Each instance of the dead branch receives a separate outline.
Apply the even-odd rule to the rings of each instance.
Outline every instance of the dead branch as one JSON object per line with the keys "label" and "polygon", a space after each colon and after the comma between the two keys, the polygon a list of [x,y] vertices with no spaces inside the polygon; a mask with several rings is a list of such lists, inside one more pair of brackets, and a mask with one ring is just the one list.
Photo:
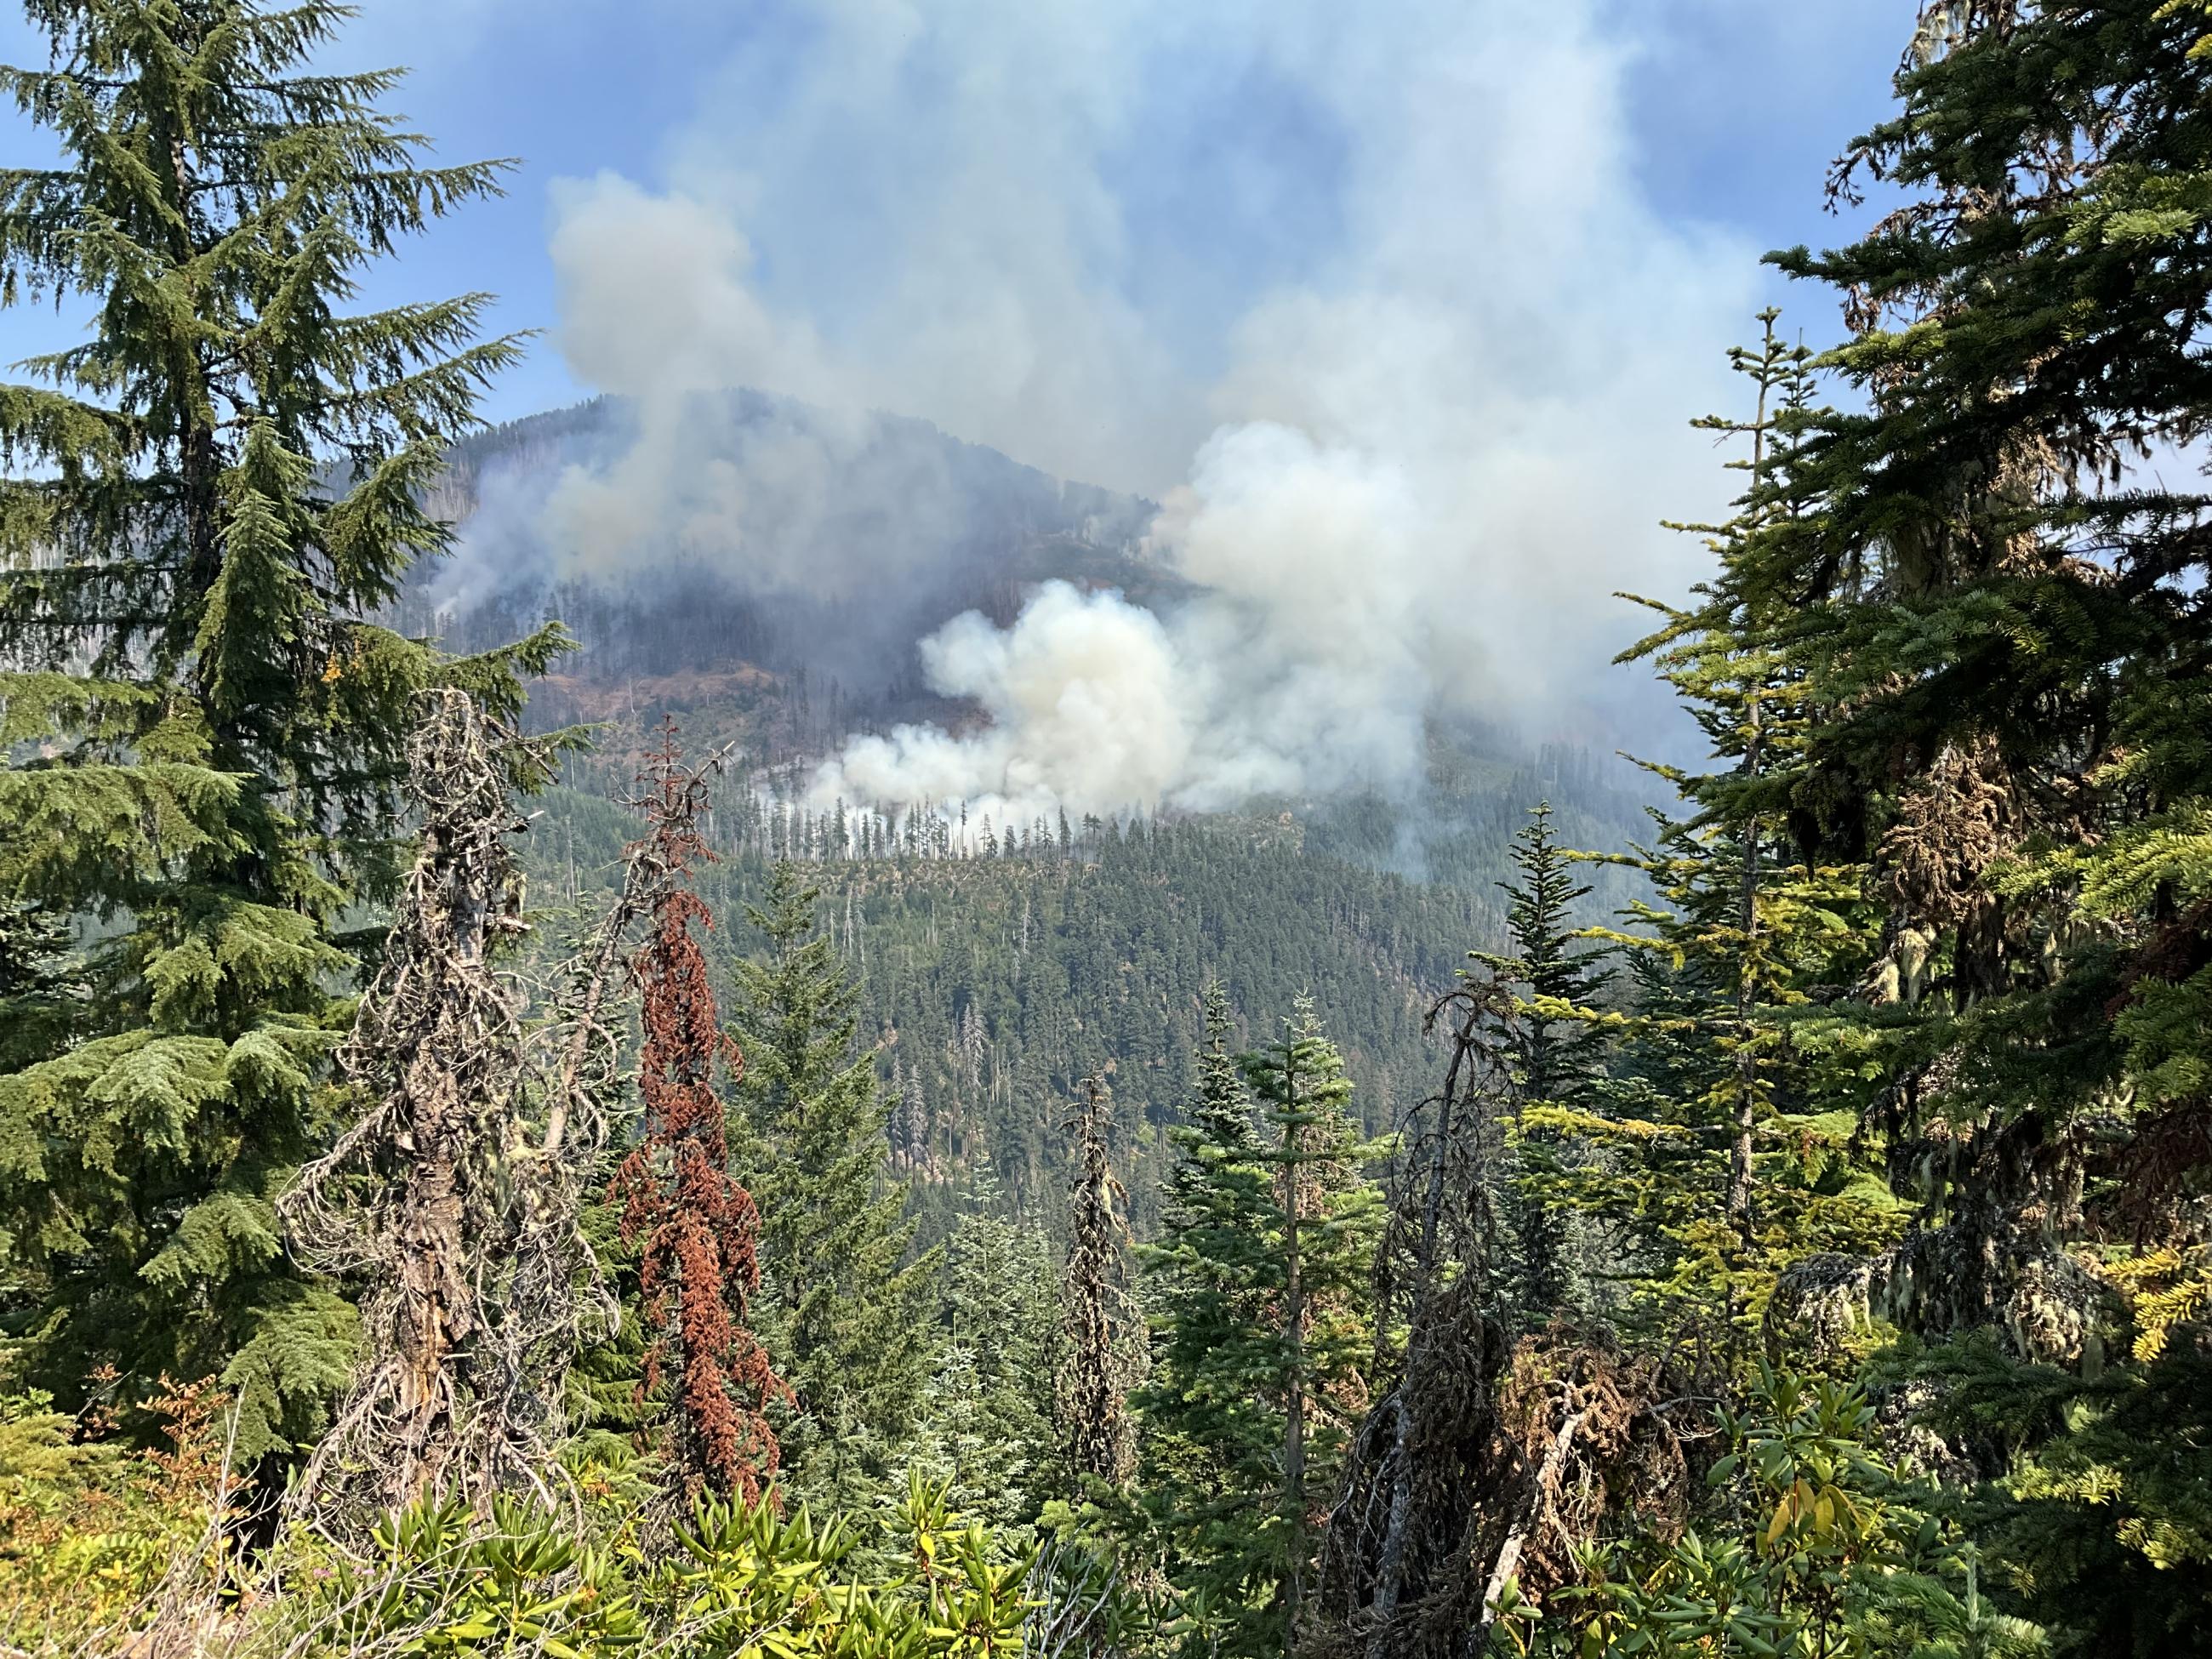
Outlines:
{"label": "dead branch", "polygon": [[[510,780],[544,765],[540,749],[483,714],[462,691],[428,692],[410,749],[410,788],[422,817],[422,843],[392,919],[381,969],[362,1000],[337,1064],[362,1114],[325,1156],[308,1166],[279,1206],[298,1259],[319,1272],[365,1277],[362,1353],[351,1383],[292,1501],[295,1510],[344,1534],[360,1533],[380,1511],[455,1488],[481,1505],[495,1490],[544,1486],[562,1432],[562,1390],[579,1341],[614,1310],[577,1220],[580,1183],[599,1156],[618,1083],[618,1046],[608,1001],[628,972],[619,944],[637,909],[629,888],[576,963],[550,1024],[532,1033],[525,1024],[529,999],[497,957],[527,931],[513,840],[527,829],[509,800]],[[539,1057],[550,1042],[564,1060],[549,1068]]]}

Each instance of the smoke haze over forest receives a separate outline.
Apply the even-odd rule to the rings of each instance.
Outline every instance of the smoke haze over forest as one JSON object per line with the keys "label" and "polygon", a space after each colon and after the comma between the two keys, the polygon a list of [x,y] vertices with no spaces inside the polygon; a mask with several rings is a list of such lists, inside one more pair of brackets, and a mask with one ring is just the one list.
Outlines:
{"label": "smoke haze over forest", "polygon": [[[909,726],[854,740],[817,781],[820,795],[1218,807],[1250,793],[1401,785],[1417,775],[1425,719],[1469,714],[1549,734],[1651,737],[1639,682],[1602,665],[1638,626],[1613,589],[1680,594],[1701,553],[1657,521],[1711,515],[1727,491],[1686,415],[1729,400],[1722,353],[1760,296],[1752,240],[1653,207],[1631,139],[1638,82],[1656,47],[1599,0],[1542,6],[1397,0],[1353,14],[1317,4],[1249,8],[1200,23],[1177,8],[823,6],[737,55],[653,168],[556,179],[550,192],[557,350],[576,381],[629,399],[623,440],[488,486],[448,586],[465,594],[510,570],[635,582],[665,567],[723,574],[743,592],[872,592],[894,613],[987,539],[975,495],[902,469],[915,447],[883,441],[886,414],[917,417],[1045,471],[1162,504],[1150,519],[1115,507],[1091,528],[1173,581],[1164,600],[1046,585],[1012,617],[963,617],[921,641],[918,662],[933,691],[980,705],[988,726]],[[734,386],[802,401],[805,418],[766,432]]]}

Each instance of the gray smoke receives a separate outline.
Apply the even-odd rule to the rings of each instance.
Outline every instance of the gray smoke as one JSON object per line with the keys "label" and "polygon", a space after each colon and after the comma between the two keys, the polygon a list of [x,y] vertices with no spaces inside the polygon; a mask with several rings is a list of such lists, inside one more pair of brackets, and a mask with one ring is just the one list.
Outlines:
{"label": "gray smoke", "polygon": [[[1634,45],[1627,19],[1598,0],[1255,0],[1200,9],[1155,0],[1092,7],[821,0],[802,52],[732,66],[726,100],[696,123],[657,191],[608,174],[562,187],[552,247],[565,299],[559,343],[579,377],[637,399],[636,442],[610,462],[573,469],[538,507],[550,538],[582,568],[677,556],[729,561],[751,581],[897,580],[896,547],[929,558],[951,532],[922,523],[846,569],[835,536],[771,544],[757,526],[815,503],[881,408],[910,411],[1042,467],[1162,499],[1146,550],[1202,591],[1161,611],[1049,584],[1004,629],[969,615],[925,641],[921,665],[933,689],[979,703],[988,725],[959,734],[920,726],[854,739],[813,781],[823,799],[1002,800],[1013,809],[1226,805],[1250,793],[1400,785],[1417,775],[1424,719],[1442,712],[1568,720],[1635,622],[1605,597],[1614,588],[1680,592],[1698,556],[1656,526],[1717,506],[1725,476],[1686,421],[1729,399],[1720,351],[1741,331],[1757,276],[1748,248],[1655,218],[1627,160],[1624,106]],[[1235,270],[1244,245],[1264,276],[1208,309],[1173,297],[1219,286],[1148,283],[1133,241],[1160,216],[1145,199],[1182,154],[1145,155],[1255,86],[1327,139],[1328,167],[1309,178],[1256,144],[1222,173],[1215,216],[1196,215],[1185,251]],[[767,386],[836,413],[830,431],[736,450],[691,414],[700,392],[737,385]],[[1328,196],[1331,229],[1283,256],[1251,208],[1287,211],[1300,186]],[[896,526],[908,500],[867,503]]]}

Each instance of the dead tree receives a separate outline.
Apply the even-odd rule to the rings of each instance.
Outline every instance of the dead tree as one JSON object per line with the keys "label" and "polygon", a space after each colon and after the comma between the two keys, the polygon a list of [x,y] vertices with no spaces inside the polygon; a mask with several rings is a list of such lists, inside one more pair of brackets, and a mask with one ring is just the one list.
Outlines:
{"label": "dead tree", "polygon": [[[627,927],[629,895],[603,924],[600,945],[577,963],[550,1027],[526,1030],[527,994],[496,961],[501,944],[522,936],[521,880],[510,842],[527,827],[510,803],[512,784],[544,775],[545,750],[485,717],[464,692],[428,692],[409,751],[410,789],[422,817],[422,842],[393,917],[381,966],[337,1060],[362,1115],[278,1205],[296,1255],[317,1271],[365,1277],[362,1355],[336,1418],[296,1490],[295,1507],[346,1530],[428,1494],[459,1490],[480,1504],[494,1491],[543,1484],[562,1432],[561,1393],[570,1360],[594,1325],[610,1328],[614,1308],[577,1224],[579,1182],[603,1147],[611,1087],[605,1004],[625,969],[603,941]],[[554,1064],[538,1059],[547,1040],[556,1042]]]}
{"label": "dead tree", "polygon": [[774,1478],[781,1455],[764,1410],[786,1391],[747,1322],[750,1297],[759,1289],[758,1218],[750,1194],[729,1174],[725,1112],[714,1080],[719,1068],[738,1076],[743,1059],[720,1025],[708,964],[696,933],[712,927],[712,914],[687,883],[690,870],[713,857],[697,829],[715,760],[686,769],[671,720],[645,774],[641,800],[651,833],[629,853],[632,863],[654,871],[648,937],[635,957],[643,1035],[638,1079],[644,1114],[641,1139],[617,1169],[611,1188],[623,1202],[623,1237],[639,1249],[643,1321],[647,1334],[644,1392],[664,1401],[659,1437],[672,1501],[687,1502],[704,1490],[756,1504]]}
{"label": "dead tree", "polygon": [[[1377,1255],[1378,1334],[1402,1322],[1406,1341],[1395,1385],[1377,1401],[1353,1438],[1340,1495],[1327,1530],[1310,1652],[1377,1659],[1472,1659],[1484,1652],[1507,1584],[1556,1583],[1578,1544],[1595,1535],[1632,1468],[1661,1501],[1680,1498],[1686,1477],[1674,1436],[1650,1408],[1652,1380],[1603,1345],[1559,1329],[1516,1337],[1494,1252],[1502,1228],[1498,1196],[1505,1177],[1503,1127],[1512,1110],[1510,1055],[1513,1002],[1501,983],[1471,978],[1431,1009],[1430,1025],[1445,1024],[1449,1050],[1443,1087],[1416,1107],[1401,1137],[1391,1179],[1392,1218]],[[1377,1374],[1389,1374],[1391,1355],[1377,1355]]]}
{"label": "dead tree", "polygon": [[[1321,1576],[1322,1622],[1374,1659],[1410,1651],[1408,1624],[1427,1622],[1427,1601],[1476,1554],[1485,1559],[1485,1487],[1495,1482],[1499,1443],[1495,1387],[1510,1347],[1494,1284],[1504,1126],[1511,1105],[1508,1049],[1512,1002],[1499,982],[1470,981],[1432,1007],[1429,1024],[1446,1025],[1449,1051],[1443,1087],[1419,1104],[1404,1127],[1391,1174],[1391,1218],[1377,1255],[1378,1333],[1402,1321],[1407,1346],[1395,1384],[1370,1410],[1350,1447],[1345,1487],[1328,1528]],[[1472,1611],[1465,1594],[1451,1594],[1455,1616],[1466,1620]]]}
{"label": "dead tree", "polygon": [[1133,1462],[1133,1434],[1124,1410],[1130,1378],[1121,1339],[1127,1326],[1128,1297],[1118,1201],[1125,1195],[1110,1164],[1111,1094],[1103,1078],[1095,1073],[1083,1081],[1083,1101],[1067,1127],[1076,1133],[1076,1168],[1070,1188],[1070,1246],[1063,1277],[1065,1358],[1060,1395],[1060,1417],[1076,1476],[1118,1486],[1127,1479]]}

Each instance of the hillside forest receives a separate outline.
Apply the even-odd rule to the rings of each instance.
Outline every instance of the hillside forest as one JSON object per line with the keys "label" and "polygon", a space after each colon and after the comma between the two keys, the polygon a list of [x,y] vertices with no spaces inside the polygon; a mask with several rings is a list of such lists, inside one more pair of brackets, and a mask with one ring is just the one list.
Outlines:
{"label": "hillside forest", "polygon": [[[501,191],[508,164],[439,164],[392,109],[398,76],[320,68],[350,12],[328,0],[26,0],[48,59],[0,77],[60,161],[0,170],[0,301],[89,319],[0,396],[0,1654],[705,1659],[1352,1659],[1629,1654],[1750,1659],[2103,1659],[2212,1651],[2212,500],[2193,489],[2212,412],[2212,7],[2201,0],[1962,0],[1923,8],[1881,125],[1844,143],[1829,187],[1895,204],[1846,246],[1768,255],[1808,302],[1747,319],[1733,407],[1680,413],[1716,439],[1733,500],[1689,592],[1617,596],[1646,631],[1625,653],[1697,732],[1698,761],[1617,759],[1437,721],[1419,791],[992,819],[957,802],[816,800],[797,781],[845,732],[942,709],[906,664],[921,630],[1053,577],[1157,600],[1176,583],[1135,541],[1150,507],[902,424],[870,465],[934,480],[933,577],[886,611],[664,584],[515,582],[455,598],[439,574],[503,464],[607,441],[601,404],[487,431],[478,401],[526,343],[487,332],[488,295],[356,310],[364,278],[419,233]],[[730,392],[744,422],[805,418],[765,394]]]}

